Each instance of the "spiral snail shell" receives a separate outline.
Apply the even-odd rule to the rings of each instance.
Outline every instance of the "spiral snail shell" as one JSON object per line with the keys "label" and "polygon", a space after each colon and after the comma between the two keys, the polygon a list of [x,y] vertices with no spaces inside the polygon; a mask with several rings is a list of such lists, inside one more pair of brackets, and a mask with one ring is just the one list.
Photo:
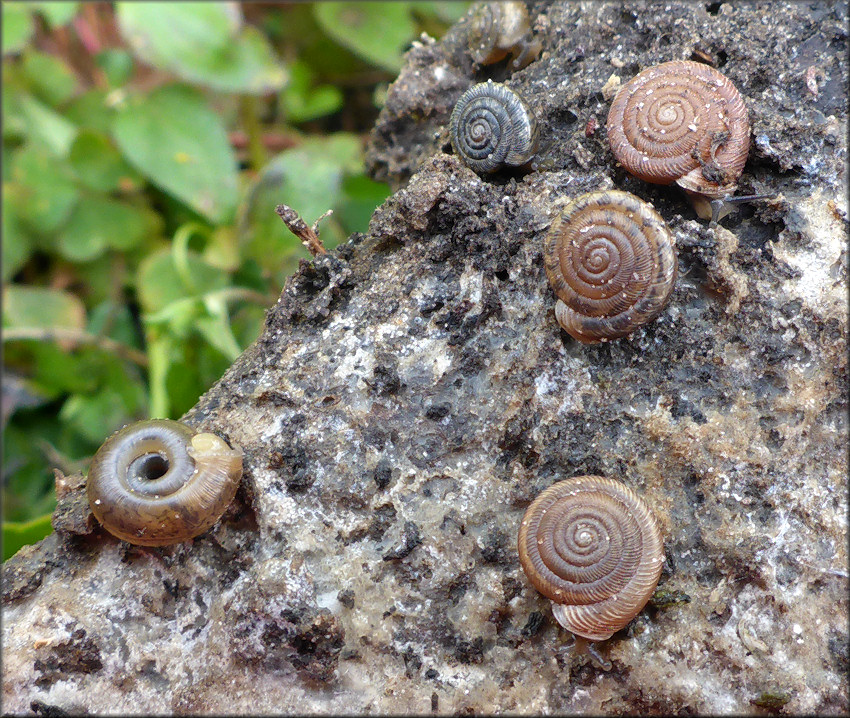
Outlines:
{"label": "spiral snail shell", "polygon": [[117,538],[137,545],[159,546],[185,541],[206,531],[218,520],[234,496],[242,475],[242,452],[214,434],[197,433],[182,423],[170,420],[150,420],[129,425],[111,435],[98,450],[92,461],[87,480],[87,495],[92,512],[100,523]]}
{"label": "spiral snail shell", "polygon": [[670,297],[677,273],[677,260],[673,238],[659,214],[648,204],[627,192],[610,190],[587,193],[569,202],[554,220],[544,242],[544,265],[550,283],[558,298],[555,309],[556,318],[565,331],[583,343],[597,343],[622,337],[657,317]]}
{"label": "spiral snail shell", "polygon": [[531,584],[552,602],[553,614],[559,624],[576,635],[595,641],[605,640],[624,627],[638,614],[652,595],[659,579],[664,556],[662,539],[655,518],[644,501],[621,482],[599,476],[581,476],[558,482],[542,492],[525,511],[519,531],[518,548],[522,567]]}
{"label": "spiral snail shell", "polygon": [[450,134],[452,146],[464,163],[477,172],[493,172],[503,165],[520,166],[529,161],[537,149],[538,135],[537,123],[533,114],[517,94],[502,84],[489,81],[472,86],[463,94],[455,106],[450,119]]}
{"label": "spiral snail shell", "polygon": [[733,191],[747,159],[750,129],[748,113],[742,97],[730,80],[712,67],[692,61],[671,61],[644,70],[620,88],[611,106],[607,121],[608,140],[615,158],[631,174],[648,182],[665,185],[676,183],[687,191],[711,198],[723,197]]}
{"label": "spiral snail shell", "polygon": [[478,65],[489,65],[500,61],[509,55],[513,57],[513,68],[519,69],[529,64],[539,53],[542,47],[541,43],[531,37],[530,20],[527,8],[523,2],[513,0],[506,2],[488,2],[478,3],[471,8],[469,18],[468,45],[471,56]]}

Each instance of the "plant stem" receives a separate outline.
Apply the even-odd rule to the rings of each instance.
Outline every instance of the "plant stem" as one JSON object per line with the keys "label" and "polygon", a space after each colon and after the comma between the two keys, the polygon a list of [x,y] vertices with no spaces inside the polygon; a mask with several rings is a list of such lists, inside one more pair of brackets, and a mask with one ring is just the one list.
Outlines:
{"label": "plant stem", "polygon": [[83,331],[56,327],[52,328],[17,327],[19,328],[4,328],[2,334],[2,341],[28,340],[65,342],[78,346],[87,345],[92,345],[142,366],[148,366],[148,358],[144,353],[105,336],[93,335]]}
{"label": "plant stem", "polygon": [[242,124],[247,135],[248,153],[251,166],[257,172],[267,164],[267,158],[262,139],[262,128],[260,124],[258,115],[257,98],[250,95],[241,95],[240,100],[240,113]]}

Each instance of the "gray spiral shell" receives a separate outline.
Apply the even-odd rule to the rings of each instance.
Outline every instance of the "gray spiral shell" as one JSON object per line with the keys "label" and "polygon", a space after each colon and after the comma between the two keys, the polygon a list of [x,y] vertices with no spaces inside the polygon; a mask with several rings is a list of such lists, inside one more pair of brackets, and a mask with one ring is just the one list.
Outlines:
{"label": "gray spiral shell", "polygon": [[517,94],[505,86],[490,80],[472,87],[460,97],[452,113],[450,123],[451,142],[455,152],[467,166],[479,173],[493,172],[504,165],[519,166],[529,161],[537,149],[538,135],[537,124],[533,114]]}

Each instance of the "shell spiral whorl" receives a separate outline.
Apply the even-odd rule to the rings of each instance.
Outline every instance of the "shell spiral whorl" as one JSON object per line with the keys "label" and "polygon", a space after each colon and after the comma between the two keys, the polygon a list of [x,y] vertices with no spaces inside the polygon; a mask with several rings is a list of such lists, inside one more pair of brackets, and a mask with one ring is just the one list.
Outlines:
{"label": "shell spiral whorl", "polygon": [[598,476],[582,476],[558,482],[541,493],[526,510],[519,532],[518,549],[523,570],[536,589],[553,602],[553,615],[565,629],[591,640],[605,640],[628,624],[640,611],[654,592],[663,564],[663,545],[656,521],[645,502],[621,482]]}
{"label": "shell spiral whorl", "polygon": [[512,65],[516,69],[524,67],[536,58],[542,47],[541,43],[531,37],[530,19],[526,5],[518,0],[501,0],[497,2],[484,2],[473,5],[468,13],[469,23],[468,33],[469,50],[474,61],[481,66],[495,63],[510,55],[514,58]]}
{"label": "shell spiral whorl", "polygon": [[657,317],[670,297],[677,273],[677,261],[673,238],[659,214],[649,205],[627,192],[612,190],[587,193],[571,201],[556,217],[546,237],[544,247],[544,264],[550,283],[558,298],[555,311],[558,322],[571,336],[584,343],[594,343],[619,338]]}
{"label": "shell spiral whorl", "polygon": [[92,511],[99,522],[117,538],[138,545],[159,546],[185,541],[209,529],[221,516],[235,495],[242,473],[242,452],[214,434],[197,433],[182,423],[169,420],[152,420],[131,424],[116,432],[105,441],[93,458],[87,480],[87,494]]}
{"label": "shell spiral whorl", "polygon": [[648,182],[665,185],[675,183],[692,192],[710,197],[720,197],[733,191],[747,159],[750,129],[748,113],[742,97],[730,80],[712,67],[692,61],[672,61],[646,69],[622,86],[611,105],[607,121],[608,138],[613,154],[629,173]]}
{"label": "shell spiral whorl", "polygon": [[478,172],[493,172],[503,165],[519,166],[529,161],[537,148],[538,131],[534,116],[519,96],[503,85],[489,81],[474,86],[465,92],[458,101],[452,113],[450,123],[450,136],[453,149],[469,167]]}

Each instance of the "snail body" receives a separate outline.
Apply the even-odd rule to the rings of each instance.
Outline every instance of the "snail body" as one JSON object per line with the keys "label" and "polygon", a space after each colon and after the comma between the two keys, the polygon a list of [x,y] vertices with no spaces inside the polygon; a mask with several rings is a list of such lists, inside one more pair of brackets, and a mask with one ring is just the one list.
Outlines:
{"label": "snail body", "polygon": [[518,536],[518,549],[522,567],[532,585],[552,602],[553,615],[560,625],[575,634],[592,641],[605,640],[624,627],[638,614],[652,595],[659,580],[664,556],[661,535],[655,518],[644,501],[621,482],[598,476],[582,476],[557,482],[537,496],[524,514]]}
{"label": "snail body", "polygon": [[568,203],[553,222],[544,242],[544,264],[549,281],[558,298],[555,310],[556,318],[564,330],[582,343],[596,343],[621,338],[659,315],[671,295],[677,272],[677,260],[673,238],[660,215],[648,204],[627,192],[607,190],[584,194]]}
{"label": "snail body", "polygon": [[541,43],[531,37],[530,19],[524,3],[512,0],[507,2],[485,2],[476,4],[471,10],[469,16],[468,45],[471,56],[478,65],[495,64],[509,55],[513,57],[512,65],[516,69],[524,67],[536,58],[542,47]]}
{"label": "snail body", "polygon": [[455,106],[450,119],[450,135],[453,148],[465,164],[477,172],[485,173],[495,171],[504,165],[520,166],[528,162],[536,151],[538,142],[538,128],[534,115],[519,96],[504,85],[489,80],[472,87],[463,94]]}
{"label": "snail body", "polygon": [[151,420],[128,425],[108,438],[93,457],[87,480],[87,493],[92,512],[104,528],[119,539],[138,545],[159,546],[185,541],[206,531],[219,519],[235,495],[242,473],[242,452],[214,434],[198,433],[180,422],[168,420]]}
{"label": "snail body", "polygon": [[615,158],[630,174],[651,183],[666,185],[676,183],[688,192],[710,198],[724,197],[733,191],[745,165],[749,149],[750,124],[743,98],[730,80],[712,67],[692,61],[672,61],[645,69],[621,87],[612,103],[607,120],[608,139]]}

